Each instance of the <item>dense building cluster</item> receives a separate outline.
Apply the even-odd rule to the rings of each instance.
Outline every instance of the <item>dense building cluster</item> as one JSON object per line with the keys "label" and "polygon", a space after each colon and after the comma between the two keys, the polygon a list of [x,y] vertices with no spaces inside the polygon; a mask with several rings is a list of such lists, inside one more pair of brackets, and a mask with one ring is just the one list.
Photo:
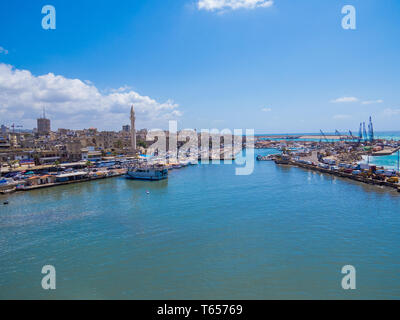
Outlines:
{"label": "dense building cluster", "polygon": [[[123,126],[121,131],[99,131],[95,128],[77,130],[65,129],[61,128],[56,131],[51,131],[51,121],[43,116],[37,120],[37,129],[31,130],[27,130],[15,129],[15,126],[10,128],[2,124],[0,131],[0,166],[4,167],[11,166],[17,166],[21,164],[27,164],[38,165],[80,161],[85,160],[97,160],[103,157],[130,154],[132,146],[131,139],[132,134],[130,125]],[[150,142],[146,142],[147,129],[136,131],[137,148],[139,152]]]}

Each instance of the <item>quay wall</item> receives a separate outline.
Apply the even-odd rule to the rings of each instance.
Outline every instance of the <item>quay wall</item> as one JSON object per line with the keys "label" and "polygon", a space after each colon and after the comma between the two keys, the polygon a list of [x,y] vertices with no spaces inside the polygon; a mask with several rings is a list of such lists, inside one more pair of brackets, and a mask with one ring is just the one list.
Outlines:
{"label": "quay wall", "polygon": [[61,182],[52,183],[25,187],[22,189],[16,191],[29,191],[46,188],[54,187],[64,185],[87,182],[91,181],[104,179],[118,177],[123,175],[127,172],[115,172],[113,175],[109,176],[90,177],[83,179],[71,181]]}
{"label": "quay wall", "polygon": [[300,167],[306,169],[315,171],[332,175],[353,180],[356,181],[372,185],[383,186],[393,188],[400,192],[400,185],[398,184],[379,180],[365,177],[358,175],[354,175],[350,173],[347,173],[339,171],[333,171],[329,169],[326,169],[311,165],[304,164],[295,162],[290,160],[289,165]]}

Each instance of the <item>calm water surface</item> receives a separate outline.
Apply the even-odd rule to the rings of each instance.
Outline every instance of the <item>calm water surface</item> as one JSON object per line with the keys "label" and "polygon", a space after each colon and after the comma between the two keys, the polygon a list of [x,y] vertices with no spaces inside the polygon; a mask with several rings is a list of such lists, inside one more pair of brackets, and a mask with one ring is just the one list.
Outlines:
{"label": "calm water surface", "polygon": [[[6,199],[11,203],[7,206],[0,204],[0,298],[49,299],[67,298],[94,299],[110,298],[137,299],[300,299],[400,298],[400,195],[392,191],[315,173],[303,169],[278,166],[271,162],[257,162],[252,176],[234,176],[234,165],[201,165],[171,172],[169,180],[153,183],[132,181],[118,178],[40,190],[0,197],[1,204]],[[357,290],[349,292],[341,289],[341,267],[349,263],[357,268]],[[57,290],[50,292],[41,289],[41,267],[48,264],[55,265],[57,272]]]}

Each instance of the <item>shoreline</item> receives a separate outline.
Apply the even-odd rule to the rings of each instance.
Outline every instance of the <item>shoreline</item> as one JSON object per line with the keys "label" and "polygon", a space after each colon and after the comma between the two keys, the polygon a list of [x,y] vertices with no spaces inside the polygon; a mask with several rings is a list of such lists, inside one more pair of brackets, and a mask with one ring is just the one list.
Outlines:
{"label": "shoreline", "polygon": [[89,177],[82,179],[70,181],[60,182],[42,184],[29,186],[25,186],[22,188],[18,188],[11,192],[4,193],[0,193],[0,195],[4,196],[17,193],[32,191],[40,189],[44,189],[49,188],[79,183],[89,182],[97,180],[101,180],[118,177],[122,176],[126,174],[126,170],[118,170],[120,171],[115,171],[110,175],[99,176],[93,177]]}
{"label": "shoreline", "polygon": [[328,174],[343,178],[349,179],[355,181],[364,183],[369,185],[384,186],[395,189],[400,193],[400,184],[371,178],[367,178],[359,175],[355,175],[351,173],[348,173],[339,171],[335,171],[311,165],[290,161],[286,164],[280,164],[282,165],[286,165],[290,166],[297,167],[309,170]]}

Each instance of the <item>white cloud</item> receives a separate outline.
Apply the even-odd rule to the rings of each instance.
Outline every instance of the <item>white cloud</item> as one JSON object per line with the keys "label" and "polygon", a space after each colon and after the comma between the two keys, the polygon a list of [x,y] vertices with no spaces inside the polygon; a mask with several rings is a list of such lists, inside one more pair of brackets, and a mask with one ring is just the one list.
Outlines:
{"label": "white cloud", "polygon": [[243,8],[248,9],[254,9],[260,7],[270,7],[274,4],[274,0],[199,0],[197,4],[199,10],[215,11],[218,10],[230,9],[234,10]]}
{"label": "white cloud", "polygon": [[350,103],[359,101],[359,99],[355,97],[341,97],[334,100],[329,101],[332,103]]}
{"label": "white cloud", "polygon": [[333,118],[335,120],[345,120],[351,118],[351,116],[350,115],[342,114],[336,114],[338,115],[334,115]]}
{"label": "white cloud", "polygon": [[395,116],[400,115],[400,109],[396,109],[388,108],[386,109],[385,109],[383,113],[384,113],[385,116]]}
{"label": "white cloud", "polygon": [[109,89],[110,92],[115,93],[120,93],[128,91],[132,89],[130,86],[124,85],[126,86],[119,87],[121,88],[115,89],[113,88]]}
{"label": "white cloud", "polygon": [[[358,98],[354,97],[342,97],[329,101],[332,103],[349,103],[358,102],[360,101]],[[376,104],[380,104],[384,102],[382,99],[379,99],[375,100],[369,100],[361,101],[361,105],[362,104],[365,105]]]}
{"label": "white cloud", "polygon": [[371,100],[363,101],[362,103],[363,105],[376,104],[380,104],[384,102],[382,99],[377,99],[379,100]]}
{"label": "white cloud", "polygon": [[273,110],[270,108],[262,108],[261,111],[266,112],[270,112]]}
{"label": "white cloud", "polygon": [[4,54],[6,55],[10,52],[8,50],[0,46],[0,54]]}
{"label": "white cloud", "polygon": [[175,119],[181,116],[178,105],[170,100],[161,103],[147,96],[143,96],[125,87],[102,94],[91,82],[67,78],[51,73],[39,76],[32,75],[30,71],[16,69],[12,66],[0,63],[0,119],[4,122],[23,122],[24,126],[35,126],[35,120],[40,113],[44,105],[55,127],[85,128],[96,126],[100,129],[116,129],[129,122],[129,114],[130,106],[134,104],[137,115],[138,127],[167,127],[166,120]]}

